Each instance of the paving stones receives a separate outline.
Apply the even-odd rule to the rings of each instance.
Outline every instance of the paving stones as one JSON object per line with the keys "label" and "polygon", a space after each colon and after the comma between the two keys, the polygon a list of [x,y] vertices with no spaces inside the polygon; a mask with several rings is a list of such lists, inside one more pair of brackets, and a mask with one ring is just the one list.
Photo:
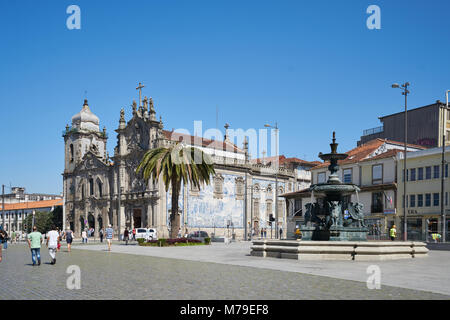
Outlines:
{"label": "paving stones", "polygon": [[[90,250],[79,250],[74,247],[71,253],[66,252],[65,246],[57,255],[57,265],[49,265],[50,259],[46,248],[41,248],[42,266],[32,268],[29,248],[22,244],[16,244],[4,251],[4,259],[0,266],[0,299],[156,299],[247,299],[251,300],[266,299],[387,299],[450,299],[448,296],[422,291],[385,286],[378,290],[369,290],[364,282],[353,281],[300,273],[198,261],[194,261],[118,253],[114,252],[119,246],[113,246],[113,252]],[[78,265],[81,271],[81,290],[68,290],[65,284],[69,275],[66,271],[69,265]]]}

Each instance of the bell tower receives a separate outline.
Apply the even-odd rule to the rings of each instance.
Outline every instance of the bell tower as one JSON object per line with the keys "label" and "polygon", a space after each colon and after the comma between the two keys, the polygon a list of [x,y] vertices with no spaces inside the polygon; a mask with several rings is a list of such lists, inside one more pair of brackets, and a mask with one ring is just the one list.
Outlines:
{"label": "bell tower", "polygon": [[65,144],[65,173],[71,173],[75,170],[76,165],[80,163],[86,153],[90,151],[103,162],[107,162],[106,150],[107,136],[105,127],[101,132],[99,129],[99,119],[90,109],[86,98],[81,111],[72,117],[72,126],[66,125],[65,131],[63,133]]}

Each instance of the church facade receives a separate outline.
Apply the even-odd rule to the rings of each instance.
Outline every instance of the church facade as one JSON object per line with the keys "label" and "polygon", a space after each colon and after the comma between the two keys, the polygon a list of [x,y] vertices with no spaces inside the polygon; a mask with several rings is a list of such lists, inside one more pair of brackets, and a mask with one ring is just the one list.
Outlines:
{"label": "church facade", "polygon": [[153,148],[170,146],[179,142],[199,148],[210,155],[214,163],[216,174],[211,180],[211,184],[198,189],[188,185],[183,185],[179,200],[182,229],[180,233],[203,230],[216,236],[232,236],[243,239],[245,223],[249,234],[252,229],[254,234],[259,235],[262,228],[270,229],[268,221],[271,214],[275,216],[275,206],[278,205],[278,225],[285,230],[291,217],[287,216],[284,201],[280,196],[275,202],[275,188],[278,184],[278,195],[303,189],[310,185],[310,176],[309,169],[318,164],[294,158],[278,157],[279,165],[274,165],[273,159],[268,161],[250,160],[248,154],[248,147],[244,144],[242,149],[235,145],[225,136],[223,141],[202,138],[165,130],[161,117],[157,119],[153,100],[145,98],[138,105],[133,100],[132,109],[132,118],[126,122],[124,109],[120,111],[119,125],[115,131],[117,135],[117,143],[114,149],[114,154],[111,158],[107,151],[108,136],[105,128],[100,130],[99,119],[90,109],[86,99],[81,111],[72,117],[72,126],[67,125],[63,135],[65,143],[65,163],[63,176],[64,212],[64,228],[71,228],[78,238],[84,228],[93,228],[97,237],[99,230],[111,224],[117,234],[127,228],[151,227],[156,228],[159,237],[168,237],[170,228],[169,220],[171,205],[170,189],[166,192],[162,180],[154,184],[150,181],[146,183],[135,171],[145,152]]}

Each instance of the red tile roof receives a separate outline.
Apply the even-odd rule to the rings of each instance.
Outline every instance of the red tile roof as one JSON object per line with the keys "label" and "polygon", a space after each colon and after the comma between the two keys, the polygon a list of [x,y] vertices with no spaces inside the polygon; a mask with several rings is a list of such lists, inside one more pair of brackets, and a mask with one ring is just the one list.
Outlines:
{"label": "red tile roof", "polygon": [[[394,156],[401,151],[401,147],[405,144],[403,142],[399,142],[390,140],[377,138],[369,141],[347,152],[348,156],[345,160],[339,161],[339,165],[359,162],[363,161],[367,161],[375,159],[379,159],[387,157]],[[385,143],[393,144],[399,146],[399,148],[392,149],[387,151],[383,153],[370,158],[366,158],[380,147]],[[328,166],[330,162],[324,162],[311,169],[319,169]],[[411,144],[407,144],[408,147],[413,148],[422,149],[420,150],[427,149],[422,146]]]}
{"label": "red tile roof", "polygon": [[[15,210],[28,209],[32,209],[47,208],[55,206],[62,206],[63,204],[63,200],[61,199],[57,199],[53,200],[46,200],[40,201],[26,202],[7,204],[5,202],[5,210]],[[2,207],[0,202],[0,211]]]}

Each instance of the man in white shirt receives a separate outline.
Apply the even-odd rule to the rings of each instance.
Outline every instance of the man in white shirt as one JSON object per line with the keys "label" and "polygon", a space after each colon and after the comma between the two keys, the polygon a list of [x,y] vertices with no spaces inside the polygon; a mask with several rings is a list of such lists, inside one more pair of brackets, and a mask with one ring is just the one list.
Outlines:
{"label": "man in white shirt", "polygon": [[47,242],[46,244],[48,248],[49,252],[50,255],[52,259],[51,263],[53,266],[56,262],[56,253],[59,242],[59,234],[57,230],[56,231],[56,227],[52,226],[51,231],[48,232],[47,237]]}

